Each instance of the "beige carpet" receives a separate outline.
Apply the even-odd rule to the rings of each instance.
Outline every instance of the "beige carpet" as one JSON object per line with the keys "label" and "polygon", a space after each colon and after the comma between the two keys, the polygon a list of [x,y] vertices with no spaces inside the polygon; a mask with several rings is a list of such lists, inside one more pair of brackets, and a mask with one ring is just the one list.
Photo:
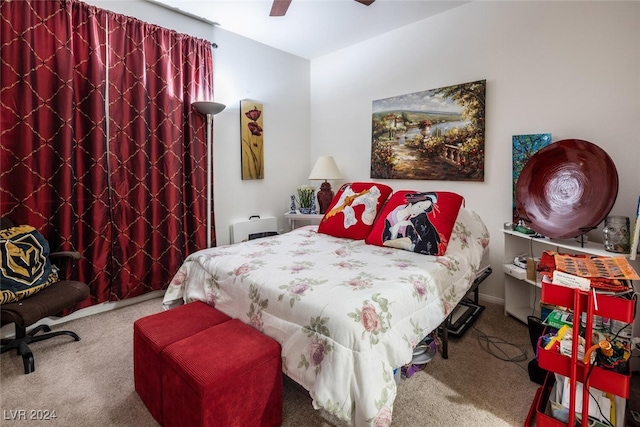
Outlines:
{"label": "beige carpet", "polygon": [[[2,425],[55,426],[157,426],[134,391],[132,360],[132,325],[136,319],[161,310],[161,300],[157,298],[142,303],[55,326],[53,330],[73,330],[83,338],[77,343],[63,336],[31,345],[37,366],[34,373],[24,376],[21,358],[12,352],[1,355],[0,418]],[[526,326],[512,318],[504,316],[502,306],[484,303],[487,307],[475,324],[461,339],[451,339],[449,359],[445,360],[438,355],[427,367],[410,378],[401,380],[394,408],[393,426],[522,426],[538,385],[529,381],[526,366],[532,355]],[[312,407],[307,391],[285,377],[284,426],[330,426]],[[527,352],[526,361],[518,363],[503,361],[484,351],[479,338],[481,333],[516,344]],[[55,411],[56,418],[48,421],[26,421],[13,419],[23,409],[28,419],[31,411]],[[519,349],[504,347],[511,357],[518,356]]]}

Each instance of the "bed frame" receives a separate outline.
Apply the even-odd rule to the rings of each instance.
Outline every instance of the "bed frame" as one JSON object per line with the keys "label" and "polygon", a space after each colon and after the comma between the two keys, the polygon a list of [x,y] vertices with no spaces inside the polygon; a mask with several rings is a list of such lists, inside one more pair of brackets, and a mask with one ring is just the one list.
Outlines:
{"label": "bed frame", "polygon": [[[483,310],[484,306],[479,305],[478,289],[480,284],[492,273],[491,267],[487,267],[476,277],[471,288],[465,297],[460,301],[456,307],[458,310],[462,305],[466,305],[471,308],[466,312],[467,314],[460,317],[461,321],[453,322],[453,317],[456,310],[454,309],[440,326],[439,330],[442,340],[442,357],[448,360],[448,344],[449,334],[460,337],[480,314]],[[473,292],[473,300],[468,296]]]}

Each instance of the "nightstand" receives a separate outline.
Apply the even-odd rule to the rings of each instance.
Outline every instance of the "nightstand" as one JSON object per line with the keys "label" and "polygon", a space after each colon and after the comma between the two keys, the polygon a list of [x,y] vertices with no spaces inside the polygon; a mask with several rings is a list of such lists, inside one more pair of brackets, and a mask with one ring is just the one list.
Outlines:
{"label": "nightstand", "polygon": [[324,214],[301,214],[292,212],[284,213],[284,218],[289,220],[289,230],[294,230],[296,222],[300,221],[312,224],[319,224],[320,220],[324,217]]}

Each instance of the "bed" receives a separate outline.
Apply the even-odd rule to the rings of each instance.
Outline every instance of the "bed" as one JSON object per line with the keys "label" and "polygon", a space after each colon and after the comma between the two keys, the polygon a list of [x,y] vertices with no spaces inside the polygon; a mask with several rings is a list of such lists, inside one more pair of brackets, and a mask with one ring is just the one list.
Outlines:
{"label": "bed", "polygon": [[364,239],[342,238],[318,232],[318,226],[301,227],[285,234],[198,251],[187,258],[167,288],[163,302],[165,309],[196,300],[204,301],[230,316],[241,320],[281,343],[284,373],[309,391],[314,407],[345,423],[355,425],[389,425],[397,389],[393,371],[411,362],[414,347],[427,335],[438,328],[473,285],[487,258],[489,233],[477,213],[463,207],[458,211],[445,254],[441,256],[425,255],[395,248],[368,244]]}

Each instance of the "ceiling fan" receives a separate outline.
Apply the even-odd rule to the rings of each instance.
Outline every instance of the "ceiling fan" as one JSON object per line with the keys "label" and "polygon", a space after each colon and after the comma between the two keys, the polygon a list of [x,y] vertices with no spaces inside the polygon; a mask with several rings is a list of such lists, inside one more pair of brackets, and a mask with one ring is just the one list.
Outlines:
{"label": "ceiling fan", "polygon": [[[292,0],[274,0],[271,9],[270,16],[283,16],[285,15],[290,4]],[[354,0],[367,6],[371,5],[375,0]]]}

